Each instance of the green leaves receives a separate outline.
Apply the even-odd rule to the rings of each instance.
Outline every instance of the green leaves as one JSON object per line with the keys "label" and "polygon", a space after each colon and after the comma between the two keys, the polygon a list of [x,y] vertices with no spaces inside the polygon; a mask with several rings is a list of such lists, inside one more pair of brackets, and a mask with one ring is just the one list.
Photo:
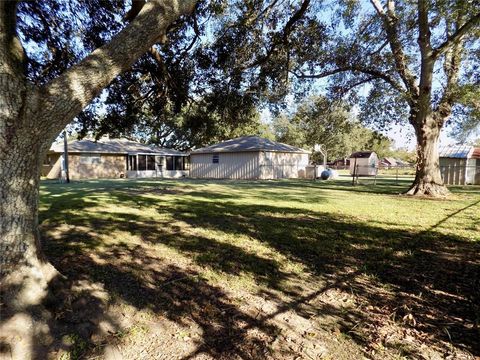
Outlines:
{"label": "green leaves", "polygon": [[273,127],[277,140],[293,145],[310,149],[316,144],[321,144],[327,151],[329,160],[347,157],[354,151],[365,150],[374,150],[381,157],[388,155],[391,145],[391,140],[377,132],[361,126],[355,118],[348,105],[344,102],[333,101],[321,96],[311,98],[300,104],[296,112],[290,115],[281,114],[273,120]]}

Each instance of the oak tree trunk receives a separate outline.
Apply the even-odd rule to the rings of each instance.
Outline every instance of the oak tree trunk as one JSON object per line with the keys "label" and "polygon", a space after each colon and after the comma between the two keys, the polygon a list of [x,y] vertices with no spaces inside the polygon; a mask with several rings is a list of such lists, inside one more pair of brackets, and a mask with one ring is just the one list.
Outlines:
{"label": "oak tree trunk", "polygon": [[427,116],[424,120],[417,119],[418,125],[415,125],[415,129],[417,141],[417,146],[416,150],[417,156],[416,173],[414,181],[407,193],[409,195],[442,197],[446,196],[450,193],[444,184],[441,174],[439,163],[438,142],[441,128],[432,116]]}
{"label": "oak tree trunk", "polygon": [[40,168],[42,161],[41,157],[43,153],[39,145],[30,139],[28,134],[21,132],[16,132],[13,141],[7,143],[3,140],[0,146],[0,260],[0,274],[4,276],[18,274],[18,268],[32,267],[43,268],[42,263],[47,263],[41,251],[40,240],[38,232],[38,210],[39,178]]}
{"label": "oak tree trunk", "polygon": [[0,318],[0,340],[8,345],[13,358],[27,359],[32,357],[32,332],[39,330],[37,325],[44,324],[37,319],[45,314],[42,302],[48,294],[50,281],[60,275],[46,259],[41,250],[38,225],[39,183],[40,168],[46,151],[52,139],[35,120],[35,116],[38,112],[38,93],[28,86],[22,77],[16,77],[9,74],[0,74],[0,84],[9,86],[0,86],[0,98],[2,105],[0,112]]}

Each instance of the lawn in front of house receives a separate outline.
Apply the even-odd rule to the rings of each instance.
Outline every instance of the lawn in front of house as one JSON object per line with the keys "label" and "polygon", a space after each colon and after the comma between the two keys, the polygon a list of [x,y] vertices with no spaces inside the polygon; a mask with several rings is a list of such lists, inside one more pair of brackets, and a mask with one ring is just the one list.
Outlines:
{"label": "lawn in front of house", "polygon": [[446,356],[472,358],[480,355],[479,329],[480,227],[480,188],[456,187],[450,200],[416,199],[397,195],[406,187],[406,182],[383,181],[375,187],[368,183],[353,188],[347,179],[329,182],[299,180],[263,181],[137,180],[73,181],[70,185],[43,181],[41,191],[41,231],[47,256],[70,281],[69,300],[56,310],[57,324],[52,330],[53,339],[49,346],[51,356],[87,357],[117,355],[133,359],[170,358],[227,359],[244,358],[261,359],[324,358],[339,359],[425,357]]}

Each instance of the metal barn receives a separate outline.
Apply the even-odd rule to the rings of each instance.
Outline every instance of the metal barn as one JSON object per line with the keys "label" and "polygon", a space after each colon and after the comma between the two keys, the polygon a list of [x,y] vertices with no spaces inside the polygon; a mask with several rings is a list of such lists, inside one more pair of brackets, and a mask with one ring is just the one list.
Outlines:
{"label": "metal barn", "polygon": [[309,163],[309,152],[303,149],[255,136],[246,136],[229,140],[210,146],[194,150],[190,154],[190,176],[194,178],[235,179],[269,179],[292,178],[301,178],[305,177],[307,167]]}
{"label": "metal barn", "polygon": [[439,159],[442,176],[445,184],[452,185],[480,185],[480,148],[476,148],[472,146],[464,145],[458,146],[444,146],[439,149]]}

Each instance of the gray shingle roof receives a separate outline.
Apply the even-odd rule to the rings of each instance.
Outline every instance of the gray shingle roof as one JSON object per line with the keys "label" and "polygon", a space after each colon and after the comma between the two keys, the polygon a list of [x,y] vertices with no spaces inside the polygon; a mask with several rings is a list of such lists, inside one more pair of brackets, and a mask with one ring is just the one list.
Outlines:
{"label": "gray shingle roof", "polygon": [[466,145],[461,145],[457,146],[441,146],[439,149],[439,155],[440,157],[449,158],[471,158],[474,151],[474,147]]}
{"label": "gray shingle roof", "polygon": [[[125,154],[135,154],[142,153],[168,155],[187,155],[177,150],[157,147],[136,142],[125,139],[100,139],[97,141],[86,139],[68,142],[68,148],[69,152],[76,153],[102,153]],[[63,142],[51,145],[50,152],[63,153]]]}
{"label": "gray shingle roof", "polygon": [[293,146],[277,142],[264,138],[256,136],[245,136],[233,139],[232,139],[206,147],[201,148],[191,151],[192,154],[225,152],[239,152],[262,151],[280,152],[301,153],[309,153],[309,151]]}

